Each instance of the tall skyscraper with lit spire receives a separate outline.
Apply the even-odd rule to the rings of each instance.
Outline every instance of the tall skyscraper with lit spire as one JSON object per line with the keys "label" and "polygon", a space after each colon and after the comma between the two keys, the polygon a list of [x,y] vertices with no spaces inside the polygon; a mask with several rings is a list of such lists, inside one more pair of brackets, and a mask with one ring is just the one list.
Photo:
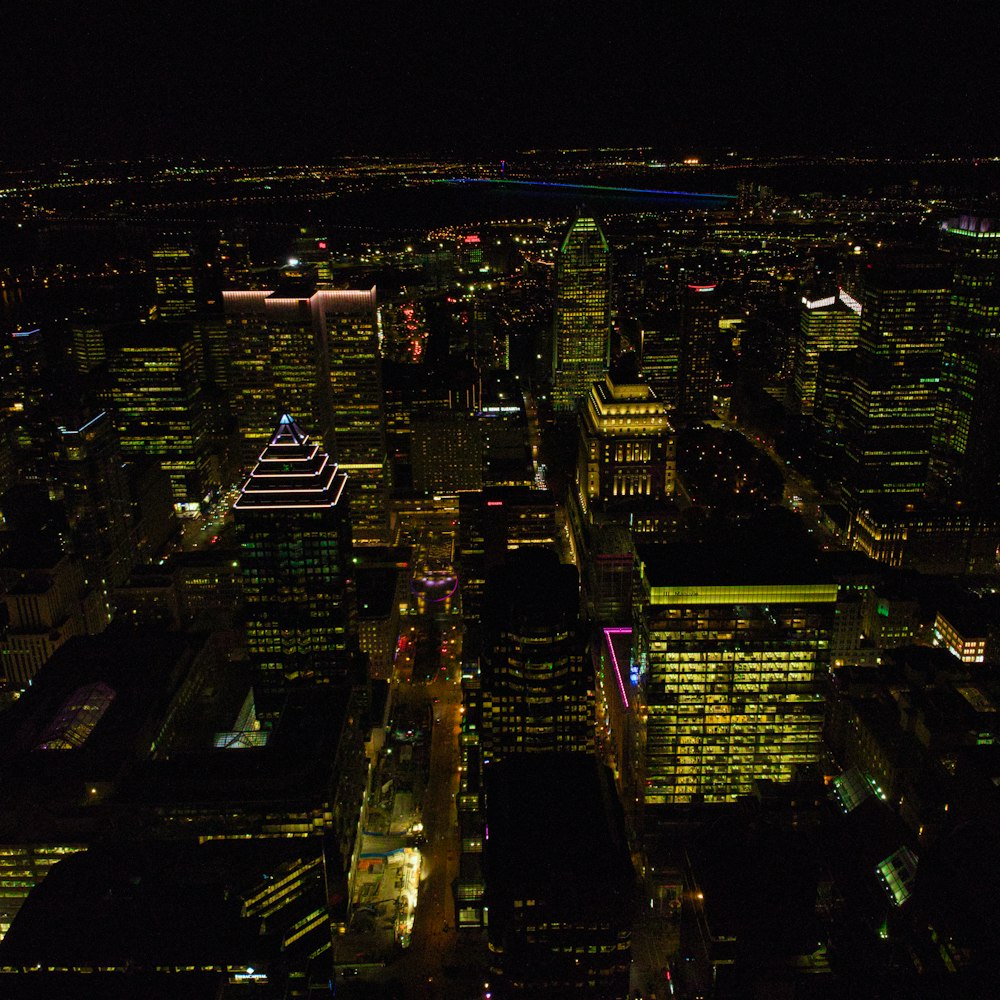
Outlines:
{"label": "tall skyscraper with lit spire", "polygon": [[356,632],[350,523],[346,494],[347,476],[286,412],[243,486],[234,506],[245,608],[248,656],[254,671],[257,715],[264,719],[274,719],[280,712],[284,697],[291,687],[350,681]]}
{"label": "tall skyscraper with lit spire", "polygon": [[556,257],[553,344],[552,394],[553,408],[556,413],[572,413],[578,400],[588,395],[593,382],[601,380],[608,370],[610,351],[610,255],[607,241],[597,220],[591,216],[580,213],[570,224]]}

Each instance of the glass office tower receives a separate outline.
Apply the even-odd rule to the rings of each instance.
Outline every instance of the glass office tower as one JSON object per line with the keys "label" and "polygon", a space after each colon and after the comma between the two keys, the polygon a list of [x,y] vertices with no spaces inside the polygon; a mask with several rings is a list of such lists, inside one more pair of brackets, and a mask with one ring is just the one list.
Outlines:
{"label": "glass office tower", "polygon": [[610,345],[610,255],[607,241],[596,219],[582,213],[570,224],[556,257],[553,344],[553,407],[556,413],[572,413],[579,399],[587,395],[593,382],[602,378],[608,368]]}

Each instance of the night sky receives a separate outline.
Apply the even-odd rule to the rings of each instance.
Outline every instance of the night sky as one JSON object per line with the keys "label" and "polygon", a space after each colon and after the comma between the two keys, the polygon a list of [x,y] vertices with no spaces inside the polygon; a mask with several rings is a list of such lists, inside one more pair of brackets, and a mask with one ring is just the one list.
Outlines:
{"label": "night sky", "polygon": [[894,2],[844,3],[663,0],[653,3],[409,3],[183,2],[109,4],[27,3],[5,13],[0,28],[0,159],[24,163],[48,157],[112,157],[154,154],[318,161],[342,151],[496,153],[536,146],[648,145],[667,151],[850,151],[872,147],[885,152],[934,151],[989,153],[1000,147],[1000,118],[995,109],[1000,77],[995,50],[1000,14],[995,3],[940,2],[929,12]]}

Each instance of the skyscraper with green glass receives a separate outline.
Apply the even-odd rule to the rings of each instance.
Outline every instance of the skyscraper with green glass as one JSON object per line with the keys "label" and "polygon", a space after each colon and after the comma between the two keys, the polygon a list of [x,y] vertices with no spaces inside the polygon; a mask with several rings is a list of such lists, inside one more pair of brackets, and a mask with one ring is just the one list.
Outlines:
{"label": "skyscraper with green glass", "polygon": [[958,476],[969,493],[975,495],[980,491],[968,488],[981,479],[981,465],[993,449],[977,447],[975,443],[995,435],[995,351],[1000,339],[1000,226],[992,219],[967,216],[949,220],[942,225],[942,247],[949,252],[954,262],[952,288],[943,348],[942,369],[934,438],[935,451],[949,473]]}
{"label": "skyscraper with green glass", "polygon": [[248,656],[254,671],[257,716],[273,720],[280,712],[285,695],[291,687],[350,681],[356,632],[350,529],[346,491],[347,477],[286,412],[243,486],[234,506],[245,608]]}
{"label": "skyscraper with green glass", "polygon": [[603,378],[608,368],[610,352],[610,254],[607,241],[597,219],[581,213],[571,223],[557,253],[555,269],[555,302],[553,335],[552,398],[554,412],[563,414],[573,412],[579,399],[587,396],[593,383]]}

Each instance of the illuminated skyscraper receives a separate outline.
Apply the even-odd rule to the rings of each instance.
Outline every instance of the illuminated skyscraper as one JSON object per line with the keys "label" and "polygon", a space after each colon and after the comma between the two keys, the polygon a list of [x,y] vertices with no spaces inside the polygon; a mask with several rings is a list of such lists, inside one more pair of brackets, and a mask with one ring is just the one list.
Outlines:
{"label": "illuminated skyscraper", "polygon": [[44,399],[46,362],[41,328],[15,330],[0,342],[0,408],[16,414],[29,413]]}
{"label": "illuminated skyscraper", "polygon": [[159,319],[168,321],[191,320],[196,316],[199,306],[199,274],[200,260],[193,247],[190,234],[163,234],[157,241],[152,251],[152,267],[157,315]]}
{"label": "illuminated skyscraper", "polygon": [[794,343],[792,366],[792,388],[794,405],[804,415],[812,414],[815,405],[817,375],[821,355],[851,351],[857,347],[859,326],[860,306],[842,293],[817,296],[809,294],[802,297],[798,335]]}
{"label": "illuminated skyscraper", "polygon": [[662,308],[655,314],[644,319],[641,325],[641,356],[640,365],[643,377],[669,411],[677,410],[679,403],[680,381],[680,341],[679,318],[674,314]]}
{"label": "illuminated skyscraper", "polygon": [[610,255],[607,241],[595,217],[581,214],[570,224],[556,257],[555,274],[555,301],[553,339],[553,407],[556,413],[570,413],[575,409],[577,401],[588,394],[592,383],[602,377],[608,368],[610,347]]}
{"label": "illuminated skyscraper", "polygon": [[356,544],[384,542],[387,530],[386,501],[388,474],[383,405],[379,326],[375,287],[368,290],[317,290],[307,281],[291,281],[276,290],[224,291],[223,303],[234,341],[232,372],[233,408],[246,444],[264,437],[274,411],[292,408],[305,415],[317,430],[317,438],[349,475]]}
{"label": "illuminated skyscraper", "polygon": [[229,285],[246,287],[251,273],[251,261],[249,251],[249,241],[246,231],[238,227],[234,227],[220,234],[218,245],[218,260],[222,280]]}
{"label": "illuminated skyscraper", "polygon": [[457,410],[443,410],[413,417],[410,424],[412,456],[412,478],[414,490],[430,495],[482,489],[483,484],[483,426],[476,416]]}
{"label": "illuminated skyscraper", "polygon": [[257,712],[261,718],[274,718],[280,711],[283,698],[290,686],[332,683],[349,680],[356,632],[349,514],[345,488],[348,477],[286,413],[259,457],[234,506],[245,605],[248,656],[254,671]]}
{"label": "illuminated skyscraper", "polygon": [[995,434],[994,383],[992,353],[1000,339],[1000,228],[994,220],[974,217],[951,219],[942,225],[942,244],[952,255],[954,261],[952,291],[944,340],[938,412],[935,427],[935,450],[951,473],[958,473],[965,486],[975,495],[982,480],[978,465],[996,449],[975,447],[978,441]]}
{"label": "illuminated skyscraper", "polygon": [[351,504],[354,539],[357,544],[377,544],[387,541],[387,494],[390,486],[386,442],[381,360],[381,338],[375,286],[368,290],[321,291],[322,327],[325,335],[328,366],[328,390],[332,412],[332,439],[329,444],[331,452],[350,478]]}
{"label": "illuminated skyscraper", "polygon": [[713,282],[687,283],[682,292],[679,379],[680,396],[679,410],[685,417],[704,417],[712,412],[715,381],[713,354],[719,327],[719,313],[717,285]]}
{"label": "illuminated skyscraper", "polygon": [[324,408],[320,392],[323,381],[322,338],[318,330],[321,322],[316,314],[315,288],[307,282],[286,281],[276,290],[223,291],[223,301],[232,344],[231,382],[232,405],[248,460],[255,454],[256,443],[271,433],[274,413],[293,408],[307,424],[315,429],[318,442],[327,447],[330,417],[328,403]]}
{"label": "illuminated skyscraper", "polygon": [[71,354],[77,371],[82,374],[91,372],[106,360],[106,325],[86,315],[86,310],[77,309],[71,328]]}
{"label": "illuminated skyscraper", "polygon": [[126,332],[109,365],[111,384],[109,395],[123,454],[156,459],[170,478],[175,504],[196,508],[218,483],[217,465],[210,460],[205,410],[201,384],[202,358],[200,346],[190,327],[183,324],[151,324]]}
{"label": "illuminated skyscraper", "polygon": [[948,270],[938,260],[889,262],[867,268],[862,288],[859,339],[851,380],[850,403],[846,424],[844,491],[855,510],[871,502],[910,500],[922,494],[927,482],[932,433],[938,401],[942,351],[951,280]]}
{"label": "illuminated skyscraper", "polygon": [[386,361],[383,365],[384,404],[388,450],[391,458],[393,486],[405,490],[412,484],[412,464],[415,446],[413,424],[421,419],[454,411],[473,415],[480,410],[480,378],[477,368],[466,363],[435,367]]}
{"label": "illuminated skyscraper", "polygon": [[580,448],[577,470],[578,487],[584,510],[604,510],[634,499],[658,501],[673,493],[676,467],[675,439],[665,408],[647,384],[636,379],[617,378],[608,374],[603,381],[593,383],[580,419]]}
{"label": "illuminated skyscraper", "polygon": [[637,723],[632,778],[646,805],[730,801],[749,792],[754,778],[789,781],[796,765],[817,761],[822,750],[823,704],[821,692],[837,585],[823,581],[811,560],[797,555],[786,539],[753,534],[752,545],[745,534],[698,546],[686,543],[640,548],[640,579],[630,677],[621,676],[627,665],[617,665],[616,684],[626,708],[633,709]]}

